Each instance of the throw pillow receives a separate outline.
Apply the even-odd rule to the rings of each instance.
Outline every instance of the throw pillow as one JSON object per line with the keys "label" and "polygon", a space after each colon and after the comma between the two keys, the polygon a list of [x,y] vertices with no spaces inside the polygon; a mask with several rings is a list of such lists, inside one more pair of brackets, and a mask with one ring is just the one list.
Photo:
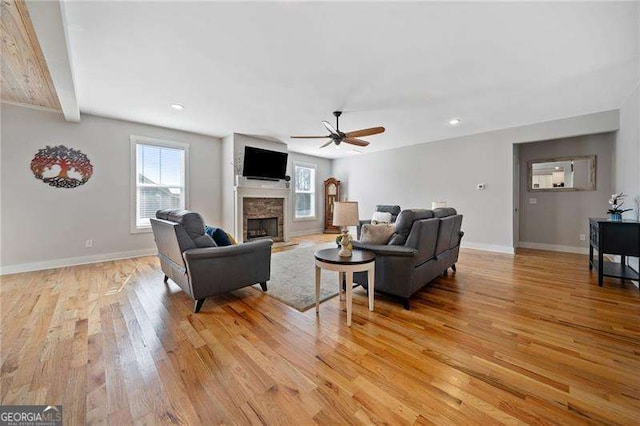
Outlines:
{"label": "throw pillow", "polygon": [[393,225],[387,224],[380,224],[376,225],[372,224],[364,224],[361,230],[361,236],[360,242],[368,244],[377,245],[386,245],[394,233],[394,229]]}
{"label": "throw pillow", "polygon": [[238,244],[234,237],[230,233],[226,232],[225,232],[231,244],[232,245],[236,245]]}
{"label": "throw pillow", "polygon": [[220,228],[211,227],[209,226],[205,226],[205,233],[211,237],[215,241],[216,245],[220,247],[232,245],[232,244],[224,230]]}
{"label": "throw pillow", "polygon": [[374,212],[373,217],[371,223],[374,224],[378,224],[383,223],[387,224],[391,222],[392,215],[388,212]]}

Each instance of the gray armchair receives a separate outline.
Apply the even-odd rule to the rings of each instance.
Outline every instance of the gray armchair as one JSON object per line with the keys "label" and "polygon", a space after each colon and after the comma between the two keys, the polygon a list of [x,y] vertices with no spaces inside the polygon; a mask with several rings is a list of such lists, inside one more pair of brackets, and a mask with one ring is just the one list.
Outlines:
{"label": "gray armchair", "polygon": [[[400,214],[401,210],[400,206],[396,205],[376,205],[375,212],[391,213],[391,223],[395,223],[399,214]],[[360,220],[357,226],[357,237],[359,240],[361,233],[361,229],[363,225],[367,224],[371,224],[371,219],[367,220]]]}
{"label": "gray armchair", "polygon": [[177,284],[195,301],[194,312],[199,312],[206,298],[255,284],[260,283],[263,291],[267,291],[267,282],[270,278],[271,240],[264,240],[223,247],[218,247],[210,236],[206,235],[203,219],[198,213],[184,210],[161,210],[156,213],[156,218],[151,218],[151,224],[165,281],[169,278]]}
{"label": "gray armchair", "polygon": [[[409,310],[409,299],[417,291],[450,268],[455,271],[458,257],[461,239],[464,234],[461,230],[462,218],[453,208],[440,208],[434,210],[414,209],[401,211],[395,223],[394,233],[387,245],[370,245],[357,241],[353,243],[354,248],[372,251],[376,254],[375,275],[375,290],[400,298],[405,308]],[[354,273],[354,281],[364,287],[368,285],[366,273]]]}

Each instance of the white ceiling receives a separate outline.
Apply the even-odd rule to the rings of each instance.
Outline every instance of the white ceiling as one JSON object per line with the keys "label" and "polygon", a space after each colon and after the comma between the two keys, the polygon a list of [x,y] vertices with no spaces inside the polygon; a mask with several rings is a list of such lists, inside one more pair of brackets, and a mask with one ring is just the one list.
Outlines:
{"label": "white ceiling", "polygon": [[[321,140],[289,140],[290,134],[326,134],[320,120],[334,121],[331,112],[342,108],[341,131],[383,125],[387,132],[367,139],[372,142],[366,152],[617,108],[639,80],[639,14],[637,2],[543,3],[191,3],[177,2],[68,2],[64,6],[78,100],[82,112],[220,136],[234,132],[279,138],[289,144],[290,150],[333,158],[350,154],[348,150],[318,150]],[[460,117],[463,123],[454,129],[446,124],[451,117]],[[169,103],[183,103],[184,111],[171,110]]]}

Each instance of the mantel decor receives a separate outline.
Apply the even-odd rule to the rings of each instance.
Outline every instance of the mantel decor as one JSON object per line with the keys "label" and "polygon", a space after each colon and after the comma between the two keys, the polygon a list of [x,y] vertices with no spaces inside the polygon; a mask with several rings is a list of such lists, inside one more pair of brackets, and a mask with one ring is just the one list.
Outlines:
{"label": "mantel decor", "polygon": [[74,188],[84,184],[89,180],[93,173],[93,166],[87,155],[78,150],[61,145],[57,146],[47,146],[37,152],[31,162],[31,170],[36,178],[46,183],[51,186],[59,188]]}

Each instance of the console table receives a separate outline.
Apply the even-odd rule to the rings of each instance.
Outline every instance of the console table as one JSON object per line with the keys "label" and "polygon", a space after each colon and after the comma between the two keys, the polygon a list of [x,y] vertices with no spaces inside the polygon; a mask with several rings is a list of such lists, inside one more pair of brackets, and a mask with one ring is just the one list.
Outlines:
{"label": "console table", "polygon": [[[603,276],[639,281],[639,273],[626,264],[626,257],[640,257],[640,222],[634,220],[612,221],[608,219],[600,218],[589,218],[590,237],[589,254],[589,268],[591,269],[595,266],[598,272],[598,285],[603,286]],[[622,257],[620,263],[605,261],[604,254],[618,255]],[[595,248],[598,252],[597,263],[593,260],[593,252]]]}

